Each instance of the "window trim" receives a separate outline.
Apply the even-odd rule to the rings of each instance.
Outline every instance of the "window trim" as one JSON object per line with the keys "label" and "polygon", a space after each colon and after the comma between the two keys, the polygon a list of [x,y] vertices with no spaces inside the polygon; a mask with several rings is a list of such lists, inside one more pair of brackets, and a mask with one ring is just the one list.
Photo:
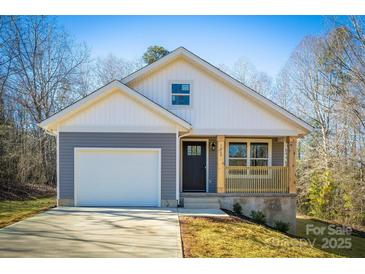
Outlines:
{"label": "window trim", "polygon": [[[246,159],[247,163],[247,167],[251,166],[251,143],[268,143],[268,167],[272,166],[272,139],[267,139],[239,138],[228,138],[230,139],[226,139],[225,146],[226,146],[225,165],[229,167],[229,144],[232,143],[242,142],[243,143],[247,143],[247,157]],[[270,169],[269,171],[266,175],[260,174],[261,175],[253,174],[249,171],[248,172],[244,177],[249,178],[269,178],[272,176],[272,172]],[[233,178],[237,177],[238,178],[242,178],[242,176],[240,175],[231,175],[233,174],[229,175]],[[254,158],[257,159],[259,158]],[[260,158],[263,159],[265,158]]]}
{"label": "window trim", "polygon": [[[229,144],[232,143],[247,143],[247,158],[239,158],[242,159],[246,159],[247,163],[247,166],[251,166],[251,143],[267,143],[268,145],[268,166],[272,166],[272,139],[262,139],[254,138],[256,139],[250,138],[228,138],[230,139],[226,139],[225,145],[226,145],[225,165],[229,167]],[[256,160],[266,160],[266,158],[253,158]]]}
{"label": "window trim", "polygon": [[[169,80],[168,83],[169,100],[169,104],[171,108],[179,108],[177,109],[186,108],[190,108],[192,107],[192,103],[193,81],[191,80]],[[172,84],[189,84],[190,86],[190,92],[189,94],[177,93],[172,94]],[[172,96],[174,95],[181,96],[189,96],[189,105],[176,105],[172,104]]]}

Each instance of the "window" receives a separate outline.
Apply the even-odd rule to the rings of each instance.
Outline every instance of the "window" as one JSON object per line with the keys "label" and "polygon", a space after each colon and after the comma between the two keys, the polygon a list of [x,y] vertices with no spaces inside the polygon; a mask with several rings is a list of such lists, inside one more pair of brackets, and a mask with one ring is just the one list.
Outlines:
{"label": "window", "polygon": [[172,95],[172,105],[190,105],[190,84],[179,84],[173,83],[171,87]]}
{"label": "window", "polygon": [[271,146],[271,140],[249,139],[233,140],[228,141],[228,149],[227,153],[228,159],[228,166],[270,166],[271,164],[270,154]]}
{"label": "window", "polygon": [[269,157],[268,154],[268,143],[251,143],[250,146],[250,153],[251,151],[250,158],[250,165],[253,166],[268,166]]}
{"label": "window", "polygon": [[187,155],[190,156],[200,156],[201,154],[201,146],[194,146],[188,145],[187,148]]}
{"label": "window", "polygon": [[233,143],[229,143],[229,165],[232,166],[246,166],[247,164],[247,143],[239,143],[231,142]]}

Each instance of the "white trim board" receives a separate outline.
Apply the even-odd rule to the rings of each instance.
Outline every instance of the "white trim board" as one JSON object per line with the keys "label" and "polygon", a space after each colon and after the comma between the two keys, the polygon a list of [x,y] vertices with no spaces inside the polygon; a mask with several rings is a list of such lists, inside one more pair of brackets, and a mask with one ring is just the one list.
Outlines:
{"label": "white trim board", "polygon": [[208,128],[204,129],[192,129],[192,134],[196,135],[213,136],[221,135],[228,136],[250,137],[254,136],[261,137],[278,137],[295,136],[299,133],[298,132],[294,130],[272,130],[250,129],[219,129]]}
{"label": "white trim board", "polygon": [[87,126],[75,126],[71,125],[73,126],[60,126],[59,128],[59,132],[123,132],[130,133],[128,132],[139,133],[175,133],[177,129],[165,127],[147,127],[125,126],[107,126],[103,125]]}
{"label": "white trim board", "polygon": [[161,161],[162,161],[161,156],[161,148],[113,148],[91,147],[75,147],[74,150],[74,205],[78,207],[77,190],[78,174],[77,170],[78,166],[77,167],[78,160],[77,162],[78,152],[79,152],[91,150],[92,151],[147,151],[158,152],[158,207],[162,206],[161,205],[161,186],[162,182],[161,175],[162,170],[161,169],[162,166]]}
{"label": "white trim board", "polygon": [[176,197],[177,203],[179,206],[180,198],[180,186],[179,182],[180,176],[180,148],[179,144],[180,144],[179,132],[180,131],[176,130],[176,143],[175,141],[176,149],[175,147],[176,155],[175,154],[176,161],[175,166],[176,172],[175,170],[176,179],[175,177],[176,183],[175,181],[176,193]]}
{"label": "white trim board", "polygon": [[60,171],[59,164],[60,166],[59,155],[59,133],[57,133],[56,140],[56,158],[57,164],[56,162],[57,182],[57,206],[60,198]]}

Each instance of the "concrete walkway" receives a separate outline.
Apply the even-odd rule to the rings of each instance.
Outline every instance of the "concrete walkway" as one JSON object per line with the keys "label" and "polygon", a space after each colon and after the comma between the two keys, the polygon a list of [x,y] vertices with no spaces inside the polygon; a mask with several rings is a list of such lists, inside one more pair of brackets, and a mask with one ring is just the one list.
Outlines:
{"label": "concrete walkway", "polygon": [[56,208],[7,227],[0,230],[0,257],[139,257],[182,257],[179,223],[177,209],[147,208]]}
{"label": "concrete walkway", "polygon": [[223,211],[219,209],[198,209],[182,208],[178,208],[178,212],[179,216],[201,217],[228,217],[230,216]]}

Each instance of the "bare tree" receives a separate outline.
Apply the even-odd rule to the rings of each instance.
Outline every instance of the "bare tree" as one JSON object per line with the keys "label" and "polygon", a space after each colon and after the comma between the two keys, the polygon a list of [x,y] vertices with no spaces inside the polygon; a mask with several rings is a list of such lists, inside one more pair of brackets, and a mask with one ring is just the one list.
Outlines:
{"label": "bare tree", "polygon": [[293,104],[294,98],[291,88],[290,83],[289,74],[290,74],[286,67],[280,71],[275,80],[275,84],[273,88],[273,101],[284,108],[292,112],[296,112],[295,104]]}
{"label": "bare tree", "polygon": [[345,104],[352,109],[354,115],[361,123],[364,128],[365,126],[365,66],[365,23],[363,18],[354,16],[350,16],[345,22],[337,20],[337,17],[332,17],[332,27],[327,36],[326,43],[326,47],[327,53],[322,60],[326,65],[324,73],[327,77],[328,81],[336,90]]}
{"label": "bare tree", "polygon": [[115,79],[120,79],[124,77],[143,66],[143,59],[138,59],[134,61],[129,61],[118,57],[110,53],[107,57],[103,58],[99,57],[96,61],[95,66],[95,76],[96,86],[101,86],[106,84]]}
{"label": "bare tree", "polygon": [[290,63],[291,68],[289,74],[290,79],[292,83],[292,87],[295,92],[294,97],[296,101],[297,109],[297,113],[302,117],[316,125],[316,127],[320,130],[321,142],[321,148],[324,158],[324,162],[327,166],[329,151],[329,137],[331,130],[332,119],[336,95],[334,94],[331,86],[327,84],[321,73],[321,65],[318,61],[323,52],[323,40],[319,38],[309,37],[304,39],[292,55]]}
{"label": "bare tree", "polygon": [[[298,161],[298,198],[300,209],[317,217],[338,220],[352,224],[365,222],[362,218],[365,192],[363,176],[364,162],[364,137],[361,130],[362,126],[361,115],[353,115],[356,111],[360,112],[359,102],[362,100],[360,94],[356,90],[359,85],[359,79],[349,74],[349,70],[343,68],[339,69],[334,61],[342,58],[345,51],[344,47],[351,47],[342,43],[342,47],[335,43],[333,35],[338,36],[338,27],[326,35],[315,37],[306,37],[295,50],[276,83],[281,85],[276,87],[275,91],[285,99],[289,98],[292,111],[315,126],[316,130],[300,144],[302,158]],[[351,71],[355,71],[357,66],[353,63],[347,63]],[[353,49],[357,56],[361,51]]]}
{"label": "bare tree", "polygon": [[229,67],[225,65],[219,65],[219,68],[227,73],[250,88],[267,97],[272,98],[273,81],[271,77],[265,73],[257,70],[253,64],[245,58],[241,57],[238,61],[234,63],[232,67]]}
{"label": "bare tree", "polygon": [[7,54],[7,45],[11,39],[7,34],[7,30],[9,23],[10,18],[6,16],[0,16],[0,121],[5,122],[5,113],[4,115],[5,109],[4,110],[5,104],[4,105],[5,96],[5,87],[9,77],[11,73],[11,62],[15,54]]}
{"label": "bare tree", "polygon": [[[40,181],[50,182],[55,180],[55,147],[54,140],[46,136],[41,130],[37,128],[36,124],[47,118],[52,114],[79,97],[82,92],[78,80],[83,73],[81,68],[89,59],[88,51],[84,46],[76,44],[58,25],[55,18],[42,16],[13,16],[8,18],[7,26],[3,37],[9,37],[8,41],[3,44],[2,58],[11,60],[10,73],[5,86],[7,99],[12,103],[14,121],[22,130],[25,135],[22,141],[27,142],[33,141],[38,146],[33,146],[33,154],[21,159],[27,159],[28,165],[34,156],[39,152],[40,169],[42,174]],[[25,155],[30,149],[22,151],[21,155]]]}
{"label": "bare tree", "polygon": [[8,87],[13,99],[22,106],[27,109],[30,119],[37,123],[48,117],[54,112],[66,105],[79,96],[74,91],[74,81],[80,74],[80,68],[88,59],[88,52],[86,48],[75,44],[65,32],[58,27],[54,18],[40,16],[12,17],[9,30],[10,34],[13,39],[12,43],[8,43],[9,52],[11,48],[15,55],[12,64],[12,68],[15,72],[9,79],[9,83]]}

